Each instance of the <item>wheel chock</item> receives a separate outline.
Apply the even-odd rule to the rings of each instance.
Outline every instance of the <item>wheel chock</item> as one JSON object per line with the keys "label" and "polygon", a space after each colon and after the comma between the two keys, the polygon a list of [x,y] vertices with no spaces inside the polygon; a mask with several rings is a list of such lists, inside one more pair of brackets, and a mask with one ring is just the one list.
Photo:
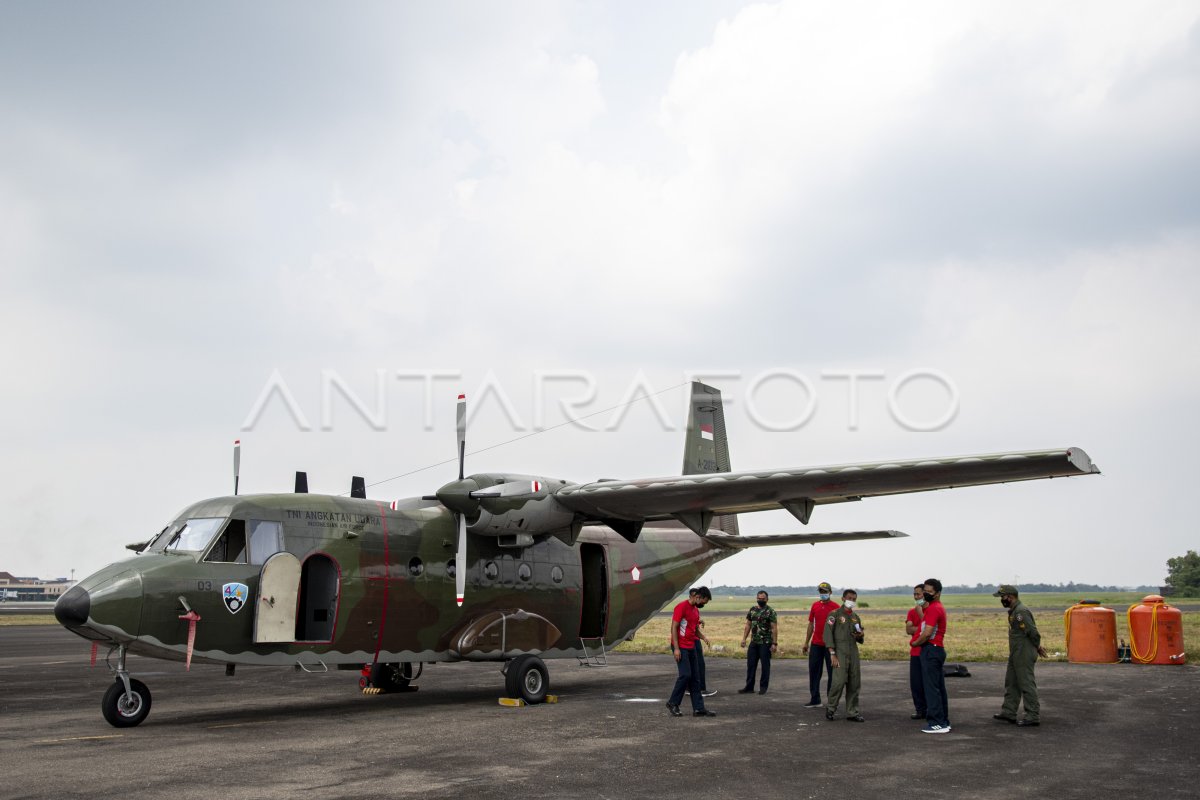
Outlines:
{"label": "wheel chock", "polygon": [[362,695],[377,695],[382,693],[382,689],[378,687],[369,686],[362,688]]}
{"label": "wheel chock", "polygon": [[[498,701],[500,705],[508,707],[524,707],[530,704],[520,698],[515,698],[501,697]],[[547,694],[543,702],[548,703],[559,703],[559,695]]]}

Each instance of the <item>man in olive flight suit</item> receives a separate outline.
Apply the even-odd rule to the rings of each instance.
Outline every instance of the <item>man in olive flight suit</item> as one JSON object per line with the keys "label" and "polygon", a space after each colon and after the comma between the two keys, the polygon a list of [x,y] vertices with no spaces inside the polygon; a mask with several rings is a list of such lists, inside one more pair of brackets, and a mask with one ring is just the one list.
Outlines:
{"label": "man in olive flight suit", "polygon": [[[1032,614],[1020,601],[1018,589],[1011,585],[1001,585],[994,594],[1008,610],[1008,630],[1009,653],[1005,682],[1005,694],[1001,712],[994,715],[994,719],[1016,724],[1020,727],[1031,727],[1040,725],[1040,708],[1034,672],[1035,665],[1039,655],[1044,657],[1048,654],[1041,645],[1041,638]],[[1017,711],[1023,700],[1025,716],[1018,720]]]}
{"label": "man in olive flight suit", "polygon": [[832,721],[844,688],[846,691],[846,720],[852,722],[864,722],[858,707],[861,679],[861,671],[857,646],[865,639],[860,616],[854,611],[858,594],[850,588],[842,593],[843,604],[827,618],[824,636],[825,644],[829,651],[833,672],[832,686],[829,690],[825,716]]}

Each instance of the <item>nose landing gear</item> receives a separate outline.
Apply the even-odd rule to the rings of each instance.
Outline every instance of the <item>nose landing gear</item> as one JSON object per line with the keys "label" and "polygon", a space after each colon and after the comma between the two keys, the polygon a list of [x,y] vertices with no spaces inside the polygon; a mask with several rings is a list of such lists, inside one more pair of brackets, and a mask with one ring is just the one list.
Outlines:
{"label": "nose landing gear", "polygon": [[105,693],[101,705],[103,716],[110,725],[120,728],[133,727],[141,723],[148,716],[151,706],[151,694],[144,683],[136,679],[131,679],[126,668],[126,645],[118,645],[116,649],[118,654],[118,662],[115,668],[110,664],[110,669],[116,674],[116,680]]}

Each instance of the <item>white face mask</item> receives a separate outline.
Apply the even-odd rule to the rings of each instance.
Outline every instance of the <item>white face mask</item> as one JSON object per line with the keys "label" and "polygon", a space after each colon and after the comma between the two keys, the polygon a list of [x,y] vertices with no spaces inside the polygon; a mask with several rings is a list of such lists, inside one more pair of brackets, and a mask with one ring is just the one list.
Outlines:
{"label": "white face mask", "polygon": [[822,593],[824,594],[820,594],[820,597],[821,601],[827,601],[830,599],[830,595],[827,593]]}
{"label": "white face mask", "polygon": [[847,609],[853,609],[856,605],[856,601],[852,600],[844,600],[844,604]]}
{"label": "white face mask", "polygon": [[925,601],[923,597],[922,598],[918,598],[914,601],[918,607],[920,607],[924,606],[926,601]]}

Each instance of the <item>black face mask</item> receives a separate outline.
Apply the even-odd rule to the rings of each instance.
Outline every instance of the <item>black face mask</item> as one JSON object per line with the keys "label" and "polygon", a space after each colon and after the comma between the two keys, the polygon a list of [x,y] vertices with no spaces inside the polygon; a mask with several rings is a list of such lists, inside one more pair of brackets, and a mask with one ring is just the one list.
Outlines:
{"label": "black face mask", "polygon": [[768,602],[764,599],[759,599],[756,604],[760,607],[765,607],[767,603]]}
{"label": "black face mask", "polygon": [[1011,608],[1011,603],[1009,599],[1007,598],[1001,598],[1001,602],[1004,608]]}
{"label": "black face mask", "polygon": [[927,603],[931,603],[935,601],[935,596],[928,592],[924,592],[924,598]]}

